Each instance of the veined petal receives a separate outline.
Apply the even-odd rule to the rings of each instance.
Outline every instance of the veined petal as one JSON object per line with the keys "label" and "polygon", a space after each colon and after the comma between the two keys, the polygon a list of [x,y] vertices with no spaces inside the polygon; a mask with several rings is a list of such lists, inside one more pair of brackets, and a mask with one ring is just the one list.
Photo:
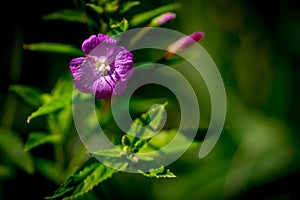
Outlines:
{"label": "veined petal", "polygon": [[115,70],[123,81],[131,77],[131,76],[133,72],[133,57],[132,53],[128,51],[123,47],[119,47],[116,55],[115,62],[114,61]]}
{"label": "veined petal", "polygon": [[77,76],[78,71],[80,67],[80,66],[85,59],[86,58],[80,57],[76,58],[75,57],[72,61],[71,59],[70,65],[69,67],[72,74],[74,78]]}
{"label": "veined petal", "polygon": [[91,36],[83,42],[82,47],[82,51],[86,54],[84,55],[101,56],[105,56],[107,57],[113,54],[113,52],[116,47],[116,40],[109,36],[103,35],[104,34],[100,34],[96,35],[93,35]]}
{"label": "veined petal", "polygon": [[102,77],[96,80],[95,81],[93,85],[93,91],[96,98],[105,99],[110,98],[112,96],[113,88],[115,85],[116,84],[112,81],[109,81],[106,77]]}
{"label": "veined petal", "polygon": [[133,69],[132,67],[130,70],[125,69],[127,70],[123,69],[125,68],[116,68],[115,70],[117,74],[120,78],[120,80],[124,81],[129,79],[132,75],[134,70]]}
{"label": "veined petal", "polygon": [[87,55],[89,54],[91,50],[95,48],[95,46],[99,44],[98,39],[99,38],[95,35],[92,35],[82,43],[82,50],[86,56]]}
{"label": "veined petal", "polygon": [[92,92],[92,88],[94,80],[94,74],[93,70],[95,70],[90,66],[89,62],[85,59],[77,69],[77,71],[75,77],[73,72],[74,82],[75,88],[84,93],[88,93]]}
{"label": "veined petal", "polygon": [[113,90],[113,94],[115,95],[119,95],[123,93],[125,90],[128,82],[127,80],[123,81],[119,80],[121,81],[118,81]]}
{"label": "veined petal", "polygon": [[125,47],[119,46],[115,49],[116,60],[124,62],[128,61],[132,62],[133,58],[133,54],[129,51],[124,48]]}

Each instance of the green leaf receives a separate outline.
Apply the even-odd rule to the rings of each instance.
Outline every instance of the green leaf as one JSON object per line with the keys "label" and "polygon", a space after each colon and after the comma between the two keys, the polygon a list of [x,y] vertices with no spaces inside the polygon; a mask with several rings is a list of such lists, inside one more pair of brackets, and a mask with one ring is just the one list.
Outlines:
{"label": "green leaf", "polygon": [[[161,105],[157,104],[151,107],[147,113],[142,114],[139,118],[135,119],[133,123],[131,125],[125,136],[126,137],[130,140],[130,147],[133,148],[132,151],[136,152],[139,150],[136,148],[142,148],[147,142],[141,140],[147,140],[156,134],[157,129],[162,125],[162,122],[164,118],[165,107],[167,103]],[[135,144],[139,141],[140,141],[139,144]]]}
{"label": "green leaf", "polygon": [[139,14],[135,15],[130,22],[130,23],[132,26],[136,26],[151,20],[154,17],[160,14],[167,12],[176,10],[180,8],[181,7],[180,4],[176,3],[172,4],[170,4],[162,6],[152,10]]}
{"label": "green leaf", "polygon": [[163,120],[166,116],[164,115],[165,111],[165,108],[168,103],[167,102],[161,105],[159,104],[152,106],[147,115],[149,118],[150,116],[151,121],[149,125],[153,130],[157,130],[160,127]]}
{"label": "green leaf", "polygon": [[147,144],[153,135],[157,134],[157,130],[161,125],[164,118],[164,113],[165,107],[167,104],[167,102],[163,104],[156,104],[149,109],[149,111],[143,114],[138,118],[134,120],[126,134],[122,137],[122,141],[121,142],[123,146],[123,148],[130,152],[137,152]]}
{"label": "green leaf", "polygon": [[65,135],[68,131],[71,125],[72,117],[72,105],[66,105],[64,109],[60,111],[57,115],[57,124],[59,127],[60,132]]}
{"label": "green leaf", "polygon": [[66,200],[69,199],[74,199],[79,197],[93,189],[96,186],[100,183],[109,178],[115,173],[115,170],[106,166],[94,158],[91,158],[87,161],[77,170],[70,176],[67,179],[59,188],[52,197],[46,197],[46,199],[55,199],[57,198]]}
{"label": "green leaf", "polygon": [[42,94],[42,92],[36,88],[30,86],[18,85],[11,85],[9,88],[9,90],[14,92],[18,94],[22,99],[32,106],[37,107],[39,107],[42,103],[42,101],[40,97]]}
{"label": "green leaf", "polygon": [[45,20],[59,20],[72,22],[87,23],[88,21],[88,19],[85,13],[86,12],[84,12],[77,10],[67,9],[63,9],[43,16],[42,19]]}
{"label": "green leaf", "polygon": [[39,158],[35,160],[36,162],[36,170],[50,180],[57,184],[61,183],[61,181],[63,181],[65,177],[65,171],[59,168],[57,164],[51,160],[44,159],[40,158]]}
{"label": "green leaf", "polygon": [[71,103],[72,95],[73,94],[65,94],[60,96],[52,98],[51,101],[45,104],[40,107],[27,118],[27,123],[29,123],[31,119],[35,118],[36,117],[44,115],[49,114],[59,109],[63,108],[69,104]]}
{"label": "green leaf", "polygon": [[[134,120],[129,129],[126,133],[133,136],[144,137],[148,138],[146,137],[152,136],[152,132],[158,129],[161,125],[161,123],[165,116],[163,115],[165,111],[165,106],[168,104],[166,103],[164,104],[157,104],[152,106],[149,110],[149,111],[143,114],[138,118]],[[140,132],[143,126],[146,126],[147,124],[148,128],[142,133]]]}
{"label": "green leaf", "polygon": [[66,75],[59,78],[56,83],[51,92],[51,95],[55,97],[55,96],[59,96],[63,94],[70,93],[70,95],[73,91],[73,78],[71,74],[72,73],[67,73]]}
{"label": "green leaf", "polygon": [[93,10],[98,14],[102,14],[104,11],[104,9],[100,6],[93,4],[87,3],[86,6],[91,8]]}
{"label": "green leaf", "polygon": [[[72,105],[68,103],[65,107],[54,115],[49,116],[47,120],[48,121],[48,125],[52,133],[58,133],[64,135],[67,133],[69,128],[70,128],[72,117]],[[59,78],[51,92],[52,97],[58,97],[64,94],[70,94],[71,96],[73,89],[73,81],[71,77],[70,73],[65,76]]]}
{"label": "green leaf", "polygon": [[127,19],[123,18],[124,19],[120,22],[116,22],[112,20],[110,22],[110,27],[111,29],[109,33],[107,34],[110,35],[114,35],[118,34],[127,30],[129,26]]}
{"label": "green leaf", "polygon": [[94,152],[91,152],[91,154],[97,158],[97,159],[102,161],[105,164],[115,169],[116,169],[120,170],[125,168],[129,166],[127,165],[132,161],[130,157],[128,156],[127,152],[122,150],[119,148],[115,148],[113,149],[107,149]]}
{"label": "green leaf", "polygon": [[4,165],[0,164],[0,181],[4,180],[5,179],[12,179],[15,175],[16,173],[15,169],[8,165]]}
{"label": "green leaf", "polygon": [[114,13],[119,8],[118,1],[106,1],[105,4],[105,9],[104,9],[106,13]]}
{"label": "green leaf", "polygon": [[25,145],[24,151],[28,151],[35,147],[39,146],[46,143],[51,143],[55,144],[60,142],[61,140],[61,136],[57,134],[52,134],[41,132],[33,132],[29,134],[29,137]]}
{"label": "green leaf", "polygon": [[125,13],[126,12],[131,9],[131,8],[140,4],[140,2],[138,1],[127,1],[129,2],[125,2],[122,6],[119,12],[121,14]]}
{"label": "green leaf", "polygon": [[66,170],[72,172],[76,169],[77,169],[77,167],[82,165],[86,160],[89,155],[87,154],[85,146],[81,143],[80,143],[72,153],[73,154],[69,156],[68,161],[69,159],[68,165]]}
{"label": "green leaf", "polygon": [[[160,132],[151,139],[147,144],[143,146],[140,150],[141,153],[151,152],[155,152],[156,150],[160,149],[170,143],[173,140],[173,144],[167,148],[169,149],[165,149],[164,154],[170,154],[180,152],[186,150],[186,146],[181,144],[190,144],[193,139],[188,136],[187,135],[182,133],[175,129],[171,129],[169,130],[164,130]],[[193,142],[190,147],[190,148],[198,146],[200,143],[200,141],[193,141]],[[172,139],[176,138],[176,140]]]}
{"label": "green leaf", "polygon": [[147,177],[152,178],[176,178],[176,175],[169,171],[171,170],[167,169],[166,170],[163,166],[161,167],[156,169],[152,169],[148,172],[139,171],[139,173]]}
{"label": "green leaf", "polygon": [[26,50],[37,51],[51,53],[55,53],[68,55],[77,56],[83,56],[83,52],[78,48],[73,45],[58,43],[52,43],[42,42],[40,43],[24,44],[23,47]]}
{"label": "green leaf", "polygon": [[16,133],[6,129],[0,127],[0,148],[2,152],[3,156],[4,156],[14,164],[22,169],[28,173],[33,174],[34,170],[33,160],[31,156],[28,152],[24,152],[22,139]]}
{"label": "green leaf", "polygon": [[151,165],[152,166],[158,167],[161,165],[158,165],[156,161],[151,156],[140,154],[136,154],[129,151],[128,152],[126,148],[124,149],[119,148],[116,148],[112,149],[107,149],[94,152],[91,152],[92,155],[106,165],[113,168],[117,171],[124,171],[131,170],[136,171],[140,171],[144,170],[140,167]]}
{"label": "green leaf", "polygon": [[[162,147],[166,145],[175,137],[177,137],[175,144],[170,147],[162,153],[174,153],[181,152],[184,147],[187,146],[182,145],[182,141],[185,144],[190,144],[192,139],[178,132],[178,136],[176,130],[161,131],[158,133],[154,132],[161,126],[164,115],[165,107],[167,103],[162,104],[157,104],[151,107],[148,112],[143,114],[133,122],[129,129],[128,134],[124,135],[122,138],[121,144],[122,148],[117,148],[97,151],[95,152],[91,152],[91,154],[100,160],[105,164],[116,169],[119,169],[123,167],[127,169],[136,170],[141,170],[140,166],[147,166],[152,165],[156,169],[160,169],[162,164],[156,163],[154,156],[160,156],[156,154],[144,154],[142,153],[154,152]],[[173,174],[164,170],[161,177],[173,177]],[[160,177],[159,175],[160,171],[155,170],[155,176]],[[148,176],[152,176],[153,172],[152,174],[148,174]],[[143,127],[147,125],[147,128],[143,128]],[[142,154],[134,154],[138,152]]]}
{"label": "green leaf", "polygon": [[128,29],[129,25],[128,21],[126,20],[128,19],[123,18],[120,25],[120,30],[122,31],[126,31]]}

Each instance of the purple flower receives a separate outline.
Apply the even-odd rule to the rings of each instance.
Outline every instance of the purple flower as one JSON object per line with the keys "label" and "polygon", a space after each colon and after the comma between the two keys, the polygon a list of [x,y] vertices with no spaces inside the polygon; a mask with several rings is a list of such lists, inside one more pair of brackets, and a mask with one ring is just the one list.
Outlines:
{"label": "purple flower", "polygon": [[74,84],[76,88],[80,91],[84,93],[89,93],[93,92],[96,98],[104,99],[109,98],[113,95],[118,95],[124,92],[127,84],[127,81],[131,76],[133,72],[133,57],[132,53],[127,50],[123,47],[116,44],[116,40],[109,36],[102,34],[93,35],[84,41],[82,45],[82,50],[86,57],[80,57],[73,59],[70,63],[70,69],[74,79]]}

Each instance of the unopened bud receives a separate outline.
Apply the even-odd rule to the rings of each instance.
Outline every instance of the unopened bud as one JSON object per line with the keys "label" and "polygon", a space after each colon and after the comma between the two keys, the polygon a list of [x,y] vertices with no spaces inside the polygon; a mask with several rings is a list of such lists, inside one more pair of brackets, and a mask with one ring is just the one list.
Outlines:
{"label": "unopened bud", "polygon": [[164,58],[166,59],[170,58],[173,54],[178,53],[183,50],[186,49],[191,46],[196,42],[198,42],[204,37],[204,33],[202,32],[195,32],[190,35],[182,38],[173,43],[168,47],[168,51],[165,55]]}
{"label": "unopened bud", "polygon": [[176,17],[176,14],[171,12],[166,12],[168,13],[164,13],[152,19],[149,25],[152,26],[160,26],[172,20]]}

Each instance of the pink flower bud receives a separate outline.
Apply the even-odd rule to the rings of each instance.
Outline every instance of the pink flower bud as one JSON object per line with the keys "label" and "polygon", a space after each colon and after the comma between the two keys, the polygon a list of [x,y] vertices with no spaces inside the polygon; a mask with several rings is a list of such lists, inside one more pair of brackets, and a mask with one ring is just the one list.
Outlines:
{"label": "pink flower bud", "polygon": [[182,38],[171,44],[168,48],[168,52],[165,54],[164,58],[166,59],[170,58],[173,54],[177,53],[185,49],[186,49],[191,46],[196,42],[198,42],[204,37],[204,33],[202,32],[195,32],[190,35]]}
{"label": "pink flower bud", "polygon": [[152,19],[149,25],[152,26],[160,26],[172,20],[176,17],[176,14],[171,12],[167,12],[167,13],[162,14]]}

